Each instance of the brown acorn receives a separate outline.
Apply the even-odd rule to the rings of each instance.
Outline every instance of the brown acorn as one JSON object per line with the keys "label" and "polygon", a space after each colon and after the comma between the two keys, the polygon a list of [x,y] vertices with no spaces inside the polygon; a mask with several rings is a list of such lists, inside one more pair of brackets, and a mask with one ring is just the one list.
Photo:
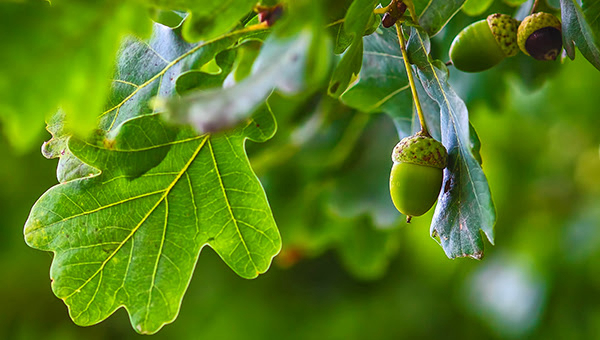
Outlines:
{"label": "brown acorn", "polygon": [[401,1],[396,1],[392,2],[387,11],[384,15],[382,19],[382,25],[384,28],[388,28],[394,25],[404,14],[408,7]]}

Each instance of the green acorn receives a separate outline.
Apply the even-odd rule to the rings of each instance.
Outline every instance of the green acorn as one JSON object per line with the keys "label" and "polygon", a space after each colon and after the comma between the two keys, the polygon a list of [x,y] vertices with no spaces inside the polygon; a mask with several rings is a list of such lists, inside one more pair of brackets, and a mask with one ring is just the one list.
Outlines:
{"label": "green acorn", "polygon": [[501,62],[504,58],[513,56],[518,53],[517,40],[517,32],[518,22],[510,16],[496,13],[489,16],[484,20],[479,21],[472,24],[463,29],[455,38],[451,45],[449,54],[453,64],[456,68],[465,72],[478,72],[486,70]]}
{"label": "green acorn", "polygon": [[424,133],[420,132],[414,135],[404,138],[395,146],[392,155],[393,165],[390,177],[390,192],[393,203],[398,210],[407,216],[407,221],[410,221],[411,217],[423,215],[430,209],[436,201],[442,186],[443,170],[446,166],[448,154],[444,146],[439,142]]}
{"label": "green acorn", "polygon": [[538,60],[555,60],[559,54],[562,48],[562,37],[561,24],[558,18],[549,13],[540,12],[527,16],[519,26],[518,31],[518,46],[525,54],[529,55]]}

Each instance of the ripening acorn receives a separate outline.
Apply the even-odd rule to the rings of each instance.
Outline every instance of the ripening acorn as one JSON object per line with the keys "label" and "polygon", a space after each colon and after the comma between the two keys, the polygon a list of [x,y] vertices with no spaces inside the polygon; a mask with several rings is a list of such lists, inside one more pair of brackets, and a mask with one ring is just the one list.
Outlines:
{"label": "ripening acorn", "polygon": [[411,217],[422,215],[431,209],[437,198],[441,189],[443,176],[443,170],[446,166],[448,154],[445,148],[441,143],[427,135],[420,132],[414,135],[404,138],[395,146],[392,155],[393,165],[390,177],[390,194],[395,207],[410,220]]}
{"label": "ripening acorn", "polygon": [[561,24],[558,18],[549,13],[539,12],[528,16],[520,24],[518,30],[518,47],[527,55],[529,55],[538,60],[555,60],[562,49],[562,37]]}
{"label": "ripening acorn", "polygon": [[480,72],[488,69],[496,65],[504,59],[518,54],[517,35],[518,22],[508,15],[495,13],[490,15],[485,19],[474,23],[466,27],[456,36],[451,45],[449,54],[453,65],[458,69],[465,72]]}

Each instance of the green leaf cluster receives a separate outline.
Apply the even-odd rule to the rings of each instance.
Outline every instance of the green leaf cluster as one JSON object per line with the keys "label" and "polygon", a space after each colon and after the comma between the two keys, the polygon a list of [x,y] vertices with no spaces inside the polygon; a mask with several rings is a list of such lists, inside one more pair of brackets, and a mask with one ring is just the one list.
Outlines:
{"label": "green leaf cluster", "polygon": [[43,121],[61,107],[67,115],[70,130],[80,135],[86,134],[94,128],[97,112],[101,111],[111,86],[107,81],[113,72],[114,58],[121,40],[127,34],[134,33],[146,35],[150,28],[150,19],[138,15],[141,7],[135,3],[107,0],[90,3],[75,1],[58,1],[55,5],[45,1],[5,2],[0,3],[0,40],[4,52],[0,56],[0,115],[5,133],[13,145],[21,149],[30,148],[39,138],[44,125]]}

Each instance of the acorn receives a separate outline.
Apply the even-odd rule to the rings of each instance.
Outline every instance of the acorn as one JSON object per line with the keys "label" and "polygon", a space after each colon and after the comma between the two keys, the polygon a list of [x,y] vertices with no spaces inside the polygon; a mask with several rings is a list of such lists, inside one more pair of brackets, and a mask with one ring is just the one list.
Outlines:
{"label": "acorn", "polygon": [[485,19],[474,23],[466,27],[456,36],[451,45],[449,54],[453,65],[458,69],[465,72],[478,72],[486,70],[501,62],[504,58],[513,56],[518,53],[517,34],[518,22],[508,15],[496,13],[490,15]]}
{"label": "acorn", "polygon": [[524,19],[519,26],[518,31],[518,47],[527,55],[529,55],[538,60],[555,60],[562,49],[562,38],[561,23],[557,17],[549,13],[539,12],[530,15]]}
{"label": "acorn", "polygon": [[387,11],[382,18],[382,25],[384,28],[388,28],[392,26],[403,16],[407,9],[407,5],[400,1],[396,1],[391,3]]}
{"label": "acorn", "polygon": [[398,211],[407,216],[407,223],[414,216],[419,216],[429,211],[436,201],[442,186],[443,170],[446,166],[448,155],[444,146],[439,142],[423,132],[419,132],[415,135],[404,138],[395,146],[392,155],[393,165],[390,176],[390,193],[393,202]]}
{"label": "acorn", "polygon": [[258,19],[260,23],[266,23],[268,27],[272,27],[276,21],[282,17],[283,13],[283,6],[279,4],[272,7],[260,6],[255,6],[255,10],[258,11]]}

